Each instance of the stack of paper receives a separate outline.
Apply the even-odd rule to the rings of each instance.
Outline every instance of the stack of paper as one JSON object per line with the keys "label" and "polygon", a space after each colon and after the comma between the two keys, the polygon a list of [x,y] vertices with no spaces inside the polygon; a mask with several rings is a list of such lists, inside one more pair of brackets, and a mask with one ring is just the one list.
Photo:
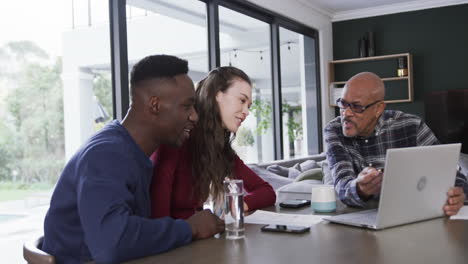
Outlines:
{"label": "stack of paper", "polygon": [[465,206],[461,208],[457,214],[450,217],[451,220],[468,220],[468,206]]}
{"label": "stack of paper", "polygon": [[245,217],[244,220],[245,223],[256,224],[267,224],[284,225],[305,226],[309,227],[322,221],[323,217],[329,217],[329,215],[315,215],[293,214],[285,214],[266,211],[258,210],[253,214]]}

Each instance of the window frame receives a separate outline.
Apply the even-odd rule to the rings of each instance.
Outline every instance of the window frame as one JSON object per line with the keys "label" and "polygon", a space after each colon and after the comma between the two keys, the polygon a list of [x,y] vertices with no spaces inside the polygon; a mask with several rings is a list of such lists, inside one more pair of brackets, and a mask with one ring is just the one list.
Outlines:
{"label": "window frame", "polygon": [[[272,100],[274,144],[274,160],[284,159],[282,129],[281,96],[281,78],[280,55],[279,27],[282,27],[311,38],[315,39],[316,77],[317,97],[316,95],[317,115],[317,133],[318,137],[317,144],[314,148],[319,150],[319,153],[323,151],[322,134],[321,96],[319,40],[319,36],[318,31],[299,22],[290,19],[245,0],[192,0],[205,2],[207,10],[208,50],[209,70],[220,66],[219,18],[219,6],[224,7],[267,23],[270,25],[270,37],[272,92]],[[129,108],[128,61],[126,15],[126,0],[109,0],[109,20],[111,40],[112,91],[113,99],[113,109],[114,117],[119,120],[123,119]]]}

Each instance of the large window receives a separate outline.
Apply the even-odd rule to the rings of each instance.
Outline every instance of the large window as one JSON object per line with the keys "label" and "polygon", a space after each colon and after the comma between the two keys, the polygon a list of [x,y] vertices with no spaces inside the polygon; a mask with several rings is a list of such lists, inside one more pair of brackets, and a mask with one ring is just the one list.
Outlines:
{"label": "large window", "polygon": [[[210,69],[218,66],[233,65],[245,71],[253,80],[253,103],[249,116],[237,133],[233,146],[241,158],[248,163],[252,163],[317,154],[321,151],[320,112],[317,46],[317,32],[289,20],[251,6],[246,2],[236,2],[225,0],[180,0],[176,1],[162,0],[127,0],[125,6],[120,2],[111,2],[118,12],[112,14],[126,14],[126,27],[122,27],[119,16],[111,22],[114,36],[120,36],[113,43],[119,42],[113,54],[116,72],[128,72],[136,61],[150,54],[172,54],[189,60],[190,75],[195,82],[204,77]],[[122,93],[122,105],[117,104],[117,119],[123,117],[128,108],[128,77],[121,74],[122,80],[116,80],[117,94]]]}
{"label": "large window", "polygon": [[280,27],[280,50],[281,72],[281,94],[282,101],[281,108],[284,158],[291,158],[305,156],[309,154],[314,154],[319,152],[319,137],[318,93],[317,80],[316,75],[317,69],[315,51],[315,39]]}
{"label": "large window", "polygon": [[0,11],[0,115],[0,245],[2,249],[2,261],[6,263],[22,263],[22,242],[42,234],[43,221],[52,189],[65,163],[88,138],[112,119],[123,117],[127,111],[128,91],[128,71],[136,61],[150,54],[172,54],[188,60],[191,77],[195,83],[205,76],[213,66],[232,65],[245,71],[253,81],[253,104],[249,117],[238,132],[234,147],[244,161],[250,163],[315,154],[321,151],[319,92],[317,76],[317,33],[292,21],[252,6],[247,1],[213,0],[52,0],[34,1],[18,0],[3,2]]}
{"label": "large window", "polygon": [[22,246],[24,241],[43,234],[43,221],[53,187],[67,160],[86,139],[112,118],[112,109],[110,76],[110,44],[108,19],[109,15],[107,1],[97,0],[54,0],[34,1],[19,0],[2,2],[0,10],[0,89],[0,247],[2,251],[2,263],[23,263]]}
{"label": "large window", "polygon": [[258,20],[223,7],[219,7],[219,30],[221,66],[231,65],[241,69],[251,78],[253,88],[252,93],[252,103],[251,111],[249,115],[238,131],[233,146],[240,158],[247,162],[259,162],[270,161],[274,159],[273,142],[272,113],[272,91],[271,68],[270,43],[270,28],[268,24]]}

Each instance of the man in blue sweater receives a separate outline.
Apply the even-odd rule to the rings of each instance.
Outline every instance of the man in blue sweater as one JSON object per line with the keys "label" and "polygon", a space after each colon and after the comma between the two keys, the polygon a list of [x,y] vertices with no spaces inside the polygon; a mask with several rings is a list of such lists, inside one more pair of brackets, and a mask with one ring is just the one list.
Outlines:
{"label": "man in blue sweater", "polygon": [[208,238],[224,230],[224,223],[209,211],[202,211],[185,220],[178,220],[167,217],[156,219],[150,219],[150,202],[149,189],[153,167],[149,157],[161,144],[171,144],[179,147],[188,137],[198,118],[194,108],[194,86],[187,74],[188,70],[187,61],[172,56],[157,55],[144,58],[134,66],[131,75],[131,106],[122,123],[116,120],[110,123],[82,146],[66,165],[55,188],[44,225],[44,240],[42,249],[55,257],[58,263],[81,263],[92,260],[98,263],[118,263],[128,260],[156,254],[189,243],[194,239]]}

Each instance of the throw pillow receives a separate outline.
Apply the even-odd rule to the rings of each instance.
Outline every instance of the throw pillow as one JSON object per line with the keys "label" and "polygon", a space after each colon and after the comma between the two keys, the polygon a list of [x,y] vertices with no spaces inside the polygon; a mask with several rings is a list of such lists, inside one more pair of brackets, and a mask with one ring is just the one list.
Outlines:
{"label": "throw pillow", "polygon": [[275,190],[279,188],[292,182],[294,181],[290,179],[273,173],[263,168],[253,165],[249,165],[249,168],[265,181],[269,183]]}
{"label": "throw pillow", "polygon": [[314,168],[303,172],[293,180],[296,182],[298,181],[309,180],[317,180],[321,182],[322,182],[323,178],[322,168]]}
{"label": "throw pillow", "polygon": [[296,163],[298,164],[296,164],[290,168],[278,165],[279,164],[274,164],[267,167],[266,169],[271,172],[278,175],[286,177],[292,179],[294,179],[301,173],[300,168],[300,164]]}
{"label": "throw pillow", "polygon": [[318,166],[318,165],[316,161],[314,160],[307,160],[303,162],[300,165],[300,171],[304,172],[311,169],[319,167]]}
{"label": "throw pillow", "polygon": [[266,171],[267,170],[273,173],[284,177],[288,177],[289,172],[289,168],[282,166],[281,166],[277,164],[273,164],[266,167]]}
{"label": "throw pillow", "polygon": [[293,180],[300,175],[301,171],[300,164],[298,163],[293,166],[294,167],[289,168],[288,174],[288,178],[293,179]]}

